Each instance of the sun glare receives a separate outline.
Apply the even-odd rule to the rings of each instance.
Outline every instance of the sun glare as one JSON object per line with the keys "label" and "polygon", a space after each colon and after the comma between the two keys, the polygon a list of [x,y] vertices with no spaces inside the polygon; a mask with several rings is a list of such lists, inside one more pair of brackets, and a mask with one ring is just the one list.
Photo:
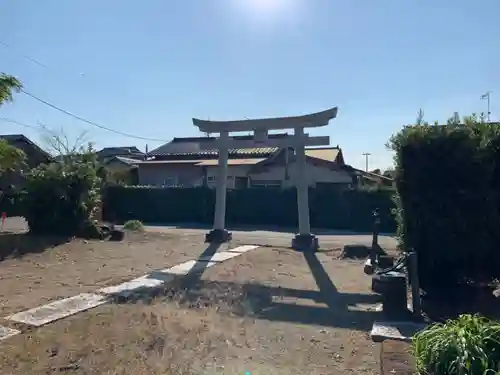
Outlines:
{"label": "sun glare", "polygon": [[286,9],[288,0],[239,0],[242,6],[248,10],[250,10],[261,13],[273,13],[282,10]]}
{"label": "sun glare", "polygon": [[283,19],[289,19],[298,16],[300,5],[303,0],[232,0],[232,5],[245,15],[245,16],[259,23],[272,21],[273,22]]}

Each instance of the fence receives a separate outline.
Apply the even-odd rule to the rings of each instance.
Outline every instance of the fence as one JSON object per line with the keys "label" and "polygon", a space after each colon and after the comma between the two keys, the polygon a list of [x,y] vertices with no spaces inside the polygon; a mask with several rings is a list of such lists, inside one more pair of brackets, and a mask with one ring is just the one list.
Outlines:
{"label": "fence", "polygon": [[[104,220],[118,223],[133,219],[141,220],[146,223],[190,223],[211,224],[213,220],[215,201],[215,191],[207,188],[167,188],[114,186],[106,188],[103,198],[103,214]],[[377,207],[380,212],[381,232],[393,233],[396,229],[396,225],[392,212],[394,206],[392,200],[393,190],[376,190],[372,191],[356,190],[341,191],[324,188],[311,188],[309,192],[310,216],[311,226],[315,228],[361,231],[371,231],[373,224],[373,212]],[[250,188],[250,189],[227,190],[226,221],[228,225],[267,225],[289,227],[298,226],[296,189]]]}

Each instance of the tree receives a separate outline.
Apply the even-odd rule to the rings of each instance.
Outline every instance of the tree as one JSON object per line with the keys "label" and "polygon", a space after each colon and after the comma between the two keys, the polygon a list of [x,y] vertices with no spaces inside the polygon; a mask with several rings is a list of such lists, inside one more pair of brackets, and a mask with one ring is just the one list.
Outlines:
{"label": "tree", "polygon": [[16,78],[12,76],[8,75],[4,73],[0,73],[0,106],[5,103],[13,101],[13,92],[20,92],[22,88],[21,82]]}
{"label": "tree", "polygon": [[25,155],[23,151],[13,146],[9,145],[7,141],[3,139],[0,139],[0,177],[5,173],[11,171],[15,171],[21,169],[24,163]]}

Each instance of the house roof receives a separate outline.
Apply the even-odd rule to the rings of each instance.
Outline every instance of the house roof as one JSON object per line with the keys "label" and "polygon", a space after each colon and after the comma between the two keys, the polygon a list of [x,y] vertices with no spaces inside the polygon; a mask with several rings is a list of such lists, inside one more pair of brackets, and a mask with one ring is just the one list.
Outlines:
{"label": "house roof", "polygon": [[27,137],[22,134],[6,134],[4,135],[0,135],[0,139],[4,139],[5,140],[10,144],[14,144],[17,142],[23,142],[29,145],[30,146],[42,155],[48,160],[46,161],[51,161],[55,159],[47,152]]}
{"label": "house roof", "polygon": [[394,179],[391,178],[386,176],[370,172],[368,172],[358,169],[354,169],[354,172],[359,176],[363,178],[365,178],[369,180],[376,181],[394,182]]}
{"label": "house roof", "polygon": [[141,151],[135,146],[125,146],[123,147],[106,147],[97,152],[96,154],[100,156],[113,156],[134,155],[143,155],[145,154]]}
{"label": "house roof", "polygon": [[108,164],[114,161],[117,161],[127,165],[134,166],[135,166],[143,161],[135,159],[120,156],[116,156],[111,158],[104,164]]}
{"label": "house roof", "polygon": [[[263,158],[250,158],[248,159],[230,159],[228,160],[228,164],[229,166],[242,165],[255,165],[267,159]],[[218,164],[218,160],[216,159],[212,159],[208,160],[204,160],[195,165],[199,166],[217,166]]]}
{"label": "house roof", "polygon": [[337,157],[340,153],[340,149],[337,147],[323,147],[325,148],[320,148],[306,149],[305,152],[307,156],[323,160],[330,161],[336,161]]}
{"label": "house roof", "polygon": [[[217,148],[206,148],[206,144],[215,141],[217,137],[187,137],[185,138],[174,138],[171,142],[167,143],[148,153],[148,156],[155,157],[184,156],[195,156],[202,157],[211,156],[215,157],[219,154]],[[234,148],[229,150],[230,156],[245,156],[249,155],[256,156],[269,156],[280,149],[276,147],[256,147],[252,148]],[[252,135],[246,135],[242,136],[232,136],[233,140],[249,141],[254,139]],[[278,139],[287,137],[288,133],[283,133],[281,134],[270,134],[269,139]]]}
{"label": "house roof", "polygon": [[[154,160],[141,162],[141,165],[149,165],[153,164],[155,165],[162,164],[160,165],[169,164],[169,165],[176,164],[191,164],[195,166],[218,166],[218,159],[205,159],[203,160],[197,159],[195,160]],[[267,159],[264,158],[250,158],[246,159],[228,159],[228,166],[243,165],[255,165]]]}

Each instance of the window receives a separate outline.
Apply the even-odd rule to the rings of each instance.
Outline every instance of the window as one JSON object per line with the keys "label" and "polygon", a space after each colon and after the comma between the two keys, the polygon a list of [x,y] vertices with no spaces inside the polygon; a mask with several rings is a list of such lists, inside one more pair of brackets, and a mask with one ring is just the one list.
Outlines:
{"label": "window", "polygon": [[[217,180],[217,176],[208,176],[207,179],[208,182],[216,182]],[[234,176],[227,176],[227,180],[230,181],[234,180]]]}
{"label": "window", "polygon": [[280,188],[281,186],[281,181],[279,180],[252,180],[251,185],[252,183],[252,187],[267,187],[265,188],[272,187],[276,187]]}

